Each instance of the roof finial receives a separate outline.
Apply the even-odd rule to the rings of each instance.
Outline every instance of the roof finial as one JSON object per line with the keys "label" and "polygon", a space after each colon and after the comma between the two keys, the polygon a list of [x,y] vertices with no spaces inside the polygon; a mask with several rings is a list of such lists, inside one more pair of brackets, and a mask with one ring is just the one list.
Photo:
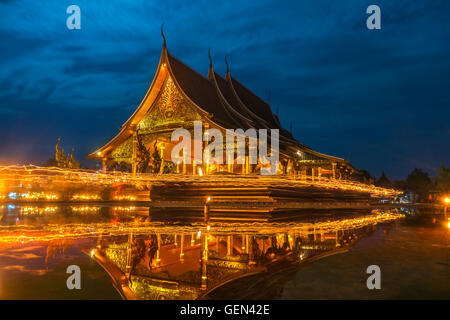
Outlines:
{"label": "roof finial", "polygon": [[227,59],[227,57],[225,54],[225,58],[226,70],[227,75],[229,72],[229,67]]}
{"label": "roof finial", "polygon": [[161,28],[161,35],[164,41],[163,44],[164,47],[166,47],[166,40],[164,35],[163,30],[164,23],[162,23]]}
{"label": "roof finial", "polygon": [[212,68],[212,63],[211,52],[210,48],[208,48],[208,52],[210,64],[210,68]]}

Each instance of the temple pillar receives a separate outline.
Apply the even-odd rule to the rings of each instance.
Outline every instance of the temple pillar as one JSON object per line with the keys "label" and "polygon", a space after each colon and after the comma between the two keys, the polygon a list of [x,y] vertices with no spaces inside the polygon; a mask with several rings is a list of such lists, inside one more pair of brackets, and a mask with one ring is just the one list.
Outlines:
{"label": "temple pillar", "polygon": [[209,232],[205,232],[204,235],[204,260],[207,261],[208,259],[208,244]]}
{"label": "temple pillar", "polygon": [[185,233],[181,234],[180,251],[180,261],[183,262],[184,260],[184,234]]}
{"label": "temple pillar", "polygon": [[132,175],[133,177],[136,175],[137,169],[136,159],[137,157],[137,135],[136,131],[133,135],[132,142]]}
{"label": "temple pillar", "polygon": [[248,248],[247,250],[249,255],[249,259],[248,263],[250,264],[254,264],[254,250],[253,246],[254,236],[246,236],[249,237],[247,247]]}
{"label": "temple pillar", "polygon": [[129,278],[131,272],[131,268],[132,250],[133,234],[131,231],[128,237],[127,252],[127,253],[125,272]]}
{"label": "temple pillar", "polygon": [[291,174],[295,174],[293,169],[292,160],[290,159],[288,160],[287,169],[287,173],[293,175]]}
{"label": "temple pillar", "polygon": [[202,164],[203,170],[203,174],[208,175],[209,173],[209,153],[205,158],[205,156],[204,152],[208,144],[208,140],[209,132],[207,131],[209,127],[209,124],[206,123],[204,126],[204,130],[203,130],[206,140],[203,141],[203,147],[202,151],[203,159]]}
{"label": "temple pillar", "polygon": [[202,234],[201,239],[201,262],[202,266],[201,287],[202,290],[206,290],[207,286],[207,270],[208,250],[208,233],[206,232]]}
{"label": "temple pillar", "polygon": [[161,237],[159,233],[157,235],[157,244],[158,246],[156,254],[156,266],[158,266],[159,268],[161,260],[160,257],[161,240]]}
{"label": "temple pillar", "polygon": [[339,241],[338,243],[339,239],[339,229],[337,229],[336,232],[336,237],[335,246],[338,247],[339,245]]}
{"label": "temple pillar", "polygon": [[217,234],[216,239],[216,248],[217,256],[219,256],[220,244],[220,238]]}
{"label": "temple pillar", "polygon": [[247,154],[245,157],[245,174],[247,174],[248,175],[250,171],[249,164],[249,157]]}
{"label": "temple pillar", "polygon": [[232,236],[228,235],[227,238],[227,255],[230,256],[231,256],[232,252]]}
{"label": "temple pillar", "polygon": [[164,154],[165,144],[163,143],[162,142],[160,147],[161,151],[160,153],[161,161],[160,173],[163,173],[164,171],[165,160],[164,159]]}
{"label": "temple pillar", "polygon": [[312,175],[311,175],[313,183],[315,180],[315,169],[313,166],[311,170],[312,170]]}
{"label": "temple pillar", "polygon": [[102,158],[102,170],[105,174],[106,173],[106,169],[107,167],[106,162],[106,158]]}

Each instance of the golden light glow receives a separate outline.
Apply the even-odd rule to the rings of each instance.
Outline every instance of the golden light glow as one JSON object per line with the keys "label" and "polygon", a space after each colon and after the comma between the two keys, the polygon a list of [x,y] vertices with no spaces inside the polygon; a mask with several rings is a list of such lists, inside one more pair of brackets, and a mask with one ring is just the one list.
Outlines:
{"label": "golden light glow", "polygon": [[97,152],[97,156],[101,156],[103,154],[100,152],[101,151]]}
{"label": "golden light glow", "polygon": [[127,207],[123,207],[119,206],[120,207],[114,207],[113,209],[114,211],[125,212],[130,212],[136,209],[135,208],[134,206]]}
{"label": "golden light glow", "polygon": [[448,197],[447,196],[444,200],[445,203],[448,204],[450,203],[450,198]]}
{"label": "golden light glow", "polygon": [[82,213],[89,213],[98,212],[100,209],[100,207],[88,206],[79,207],[77,206],[72,206],[71,208],[73,212]]}
{"label": "golden light glow", "polygon": [[97,194],[76,194],[72,196],[72,200],[82,201],[85,200],[99,200],[102,198]]}
{"label": "golden light glow", "polygon": [[119,196],[115,196],[114,199],[120,201],[126,200],[127,201],[132,201],[136,200],[136,197],[129,195],[121,195]]}
{"label": "golden light glow", "polygon": [[[106,222],[92,224],[80,223],[76,223],[64,226],[54,224],[36,227],[29,227],[24,230],[18,230],[14,227],[10,227],[0,228],[0,243],[10,243],[15,242],[24,243],[28,243],[36,241],[46,242],[51,241],[83,239],[88,238],[94,238],[104,233],[117,236],[133,234],[152,234],[156,233],[165,234],[192,234],[194,237],[201,238],[201,230],[198,229],[199,225],[185,226],[164,225],[162,222],[147,222],[137,225],[134,223],[123,223],[113,224]],[[246,234],[277,235],[281,233],[290,233],[312,234],[314,229],[326,234],[361,228],[367,226],[395,220],[405,216],[397,210],[391,210],[388,215],[387,212],[374,212],[369,216],[331,221],[327,221],[315,223],[302,222],[268,223],[241,223],[238,228],[234,222],[229,224],[222,222],[218,225],[212,224],[214,231],[214,236],[221,235],[239,235]],[[191,246],[196,242],[191,237]]]}
{"label": "golden light glow", "polygon": [[[307,187],[312,186],[330,190],[350,190],[360,192],[368,192],[373,197],[393,197],[403,194],[395,189],[387,189],[352,181],[342,181],[330,179],[324,177],[319,180],[311,181],[310,177],[301,175],[291,176],[236,176],[204,175],[202,168],[197,166],[199,176],[191,175],[169,174],[160,175],[156,174],[135,174],[120,172],[103,172],[95,170],[73,169],[65,169],[53,167],[24,166],[14,165],[12,166],[0,166],[0,184],[2,188],[0,195],[0,200],[11,198],[11,200],[57,200],[61,199],[61,195],[55,191],[35,192],[30,191],[31,186],[52,186],[52,190],[66,190],[72,187],[79,189],[98,190],[108,187],[114,187],[118,185],[127,185],[138,189],[143,186],[171,182],[179,182],[192,183],[205,182],[223,185],[232,185],[238,188],[250,185],[281,187]],[[73,200],[100,200],[100,196],[91,192],[80,192],[75,194]],[[131,201],[136,200],[135,195],[119,195],[113,200],[122,200]],[[14,194],[14,198],[10,196],[10,192]]]}
{"label": "golden light glow", "polygon": [[46,207],[40,208],[36,206],[24,206],[20,208],[20,213],[23,215],[30,215],[48,213],[52,213],[56,212],[58,208],[56,206]]}

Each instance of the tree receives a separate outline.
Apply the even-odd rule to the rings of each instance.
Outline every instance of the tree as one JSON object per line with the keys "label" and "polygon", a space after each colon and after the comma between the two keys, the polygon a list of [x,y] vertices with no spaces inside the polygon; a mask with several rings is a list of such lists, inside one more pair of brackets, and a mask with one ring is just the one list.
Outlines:
{"label": "tree", "polygon": [[61,139],[61,137],[59,137],[56,144],[55,160],[57,164],[58,167],[63,168],[67,168],[68,166],[69,161],[64,152],[64,150],[63,148],[59,146]]}
{"label": "tree", "polygon": [[450,194],[450,168],[446,168],[444,165],[440,165],[442,166],[438,169],[438,176],[434,178],[435,184],[436,182],[436,190],[446,195]]}
{"label": "tree", "polygon": [[52,157],[48,159],[43,165],[45,167],[57,167],[58,165],[54,157]]}
{"label": "tree", "polygon": [[64,152],[64,149],[59,145],[61,140],[61,138],[59,137],[56,144],[56,150],[55,154],[54,159],[50,158],[47,162],[48,166],[53,165],[62,168],[80,169],[80,165],[79,163],[76,159],[74,155],[74,150],[73,148],[71,154],[66,156]]}
{"label": "tree", "polygon": [[416,168],[409,174],[406,180],[405,184],[405,188],[412,191],[418,195],[418,200],[421,201],[426,200],[430,189],[432,186],[432,182],[428,174],[424,172],[420,169]]}
{"label": "tree", "polygon": [[70,155],[69,162],[69,168],[78,169],[80,168],[80,164],[79,163],[76,159],[74,155],[74,150],[72,147],[72,151]]}

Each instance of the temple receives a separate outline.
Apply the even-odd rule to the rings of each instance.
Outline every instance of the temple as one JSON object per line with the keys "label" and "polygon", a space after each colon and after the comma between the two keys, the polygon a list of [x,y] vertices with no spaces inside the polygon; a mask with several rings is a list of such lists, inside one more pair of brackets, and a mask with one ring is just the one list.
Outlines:
{"label": "temple", "polygon": [[[227,65],[226,75],[223,77],[214,71],[211,56],[208,75],[205,77],[176,58],[168,52],[164,36],[164,40],[161,56],[153,81],[139,106],[131,116],[122,126],[119,133],[104,146],[87,156],[87,158],[100,160],[105,170],[109,168],[126,169],[133,173],[142,172],[174,173],[199,175],[223,172],[238,174],[254,174],[259,165],[249,164],[247,149],[245,160],[235,158],[225,164],[210,164],[206,161],[200,163],[193,158],[175,166],[171,161],[171,150],[178,142],[171,142],[171,135],[174,130],[180,128],[186,129],[193,135],[194,121],[202,121],[203,129],[214,128],[219,129],[225,137],[225,129],[279,129],[279,163],[278,174],[311,176],[313,180],[325,177],[332,179],[347,179],[355,170],[347,160],[317,152],[295,139],[290,131],[283,128],[277,115],[272,112],[270,104],[261,99],[232,76]],[[207,145],[202,140],[202,148]],[[246,148],[250,148],[247,140]]]}

